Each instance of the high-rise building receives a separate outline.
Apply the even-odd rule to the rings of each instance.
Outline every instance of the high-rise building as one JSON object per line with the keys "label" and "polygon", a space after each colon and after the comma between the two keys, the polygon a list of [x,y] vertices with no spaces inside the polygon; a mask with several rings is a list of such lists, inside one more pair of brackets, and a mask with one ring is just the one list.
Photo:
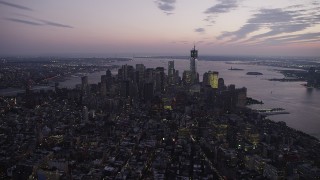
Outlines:
{"label": "high-rise building", "polygon": [[108,69],[106,72],[106,88],[107,92],[110,92],[110,90],[114,82],[111,71]]}
{"label": "high-rise building", "polygon": [[210,86],[215,89],[219,88],[218,87],[218,72],[214,72],[216,71],[212,72],[209,76],[210,82]]}
{"label": "high-rise building", "polygon": [[81,91],[82,95],[88,95],[89,93],[89,89],[90,91],[89,87],[90,89],[88,81],[88,76],[83,76],[81,79],[82,84],[81,85]]}
{"label": "high-rise building", "polygon": [[184,84],[189,85],[193,83],[192,77],[193,79],[192,72],[190,71],[184,71],[183,74],[182,80]]}
{"label": "high-rise building", "polygon": [[175,72],[174,65],[174,61],[169,61],[168,64],[168,81],[169,85],[171,85],[175,84]]}
{"label": "high-rise building", "polygon": [[157,67],[155,73],[155,88],[156,92],[161,92],[162,94],[165,90],[165,77],[164,68],[162,67]]}
{"label": "high-rise building", "polygon": [[145,68],[144,64],[136,64],[136,79],[137,83],[140,83],[144,81],[145,69]]}
{"label": "high-rise building", "polygon": [[144,65],[145,64],[136,64],[136,83],[139,97],[143,97],[143,88],[145,81],[145,69],[146,69]]}
{"label": "high-rise building", "polygon": [[218,72],[213,71],[209,71],[209,72],[204,73],[203,78],[203,84],[204,86],[208,86],[208,85],[212,87],[210,88],[217,89],[218,87]]}
{"label": "high-rise building", "polygon": [[144,94],[144,100],[147,102],[151,102],[152,99],[154,94],[154,89],[153,85],[154,86],[152,82],[147,82],[149,83],[145,83],[144,86],[144,92],[143,90]]}
{"label": "high-rise building", "polygon": [[110,70],[108,69],[106,72],[106,74],[107,78],[111,78],[112,76],[112,74]]}
{"label": "high-rise building", "polygon": [[128,64],[124,65],[121,65],[123,66],[119,69],[118,70],[118,80],[134,80],[135,78],[135,74],[134,67],[130,65],[126,65]]}
{"label": "high-rise building", "polygon": [[218,89],[223,90],[225,88],[224,79],[223,78],[219,78],[218,81]]}
{"label": "high-rise building", "polygon": [[129,80],[125,80],[121,82],[120,90],[120,94],[121,96],[126,98],[130,96],[130,82]]}
{"label": "high-rise building", "polygon": [[194,47],[191,51],[190,65],[191,79],[191,83],[195,83],[198,82],[198,79],[196,67],[196,61],[198,57],[198,50],[195,49],[195,45]]}
{"label": "high-rise building", "polygon": [[152,68],[147,68],[145,72],[145,81],[148,82],[153,82],[154,80],[154,76],[155,72],[154,74],[155,70]]}
{"label": "high-rise building", "polygon": [[203,79],[202,83],[204,87],[208,86],[209,85],[208,74],[206,71],[203,75]]}
{"label": "high-rise building", "polygon": [[101,78],[101,85],[100,90],[101,96],[106,96],[107,92],[107,75],[102,75]]}
{"label": "high-rise building", "polygon": [[247,89],[244,87],[240,89],[237,89],[238,93],[238,97],[236,106],[239,107],[244,108],[246,105],[247,93]]}
{"label": "high-rise building", "polygon": [[180,83],[181,79],[179,74],[179,70],[177,70],[175,71],[174,80],[175,80],[175,84]]}
{"label": "high-rise building", "polygon": [[82,111],[83,115],[83,120],[82,118],[83,121],[81,122],[86,123],[87,123],[89,118],[89,114],[88,109],[85,105],[83,108],[83,113]]}

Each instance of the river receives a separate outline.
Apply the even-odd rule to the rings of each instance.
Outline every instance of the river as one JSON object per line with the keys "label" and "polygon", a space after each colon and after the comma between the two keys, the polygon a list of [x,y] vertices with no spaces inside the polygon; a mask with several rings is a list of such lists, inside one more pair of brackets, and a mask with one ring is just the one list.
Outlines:
{"label": "river", "polygon": [[[320,89],[313,89],[307,88],[301,85],[304,82],[286,82],[270,81],[267,79],[276,78],[283,78],[284,76],[276,70],[284,69],[283,68],[255,65],[248,65],[233,61],[235,64],[231,64],[221,61],[201,61],[197,61],[197,70],[200,76],[200,81],[202,81],[202,74],[210,70],[219,72],[219,77],[223,78],[226,85],[235,84],[237,88],[246,87],[247,89],[247,96],[264,102],[264,105],[253,105],[252,108],[283,108],[291,114],[285,114],[269,116],[269,119],[276,121],[284,121],[290,127],[307,133],[320,139]],[[141,63],[148,67],[154,68],[157,67],[165,67],[167,72],[168,59],[144,58],[136,58],[132,61],[122,61],[112,63],[118,65],[126,64],[135,66],[135,64]],[[181,77],[183,70],[189,69],[189,59],[169,59],[175,61],[175,68],[177,71],[178,69]],[[59,87],[65,87],[72,88],[81,83],[81,77],[71,77],[65,81],[60,83]],[[88,79],[90,84],[98,83],[102,74],[105,74],[105,71],[88,74]],[[246,75],[247,72],[252,72],[252,71],[264,73],[260,76]],[[243,69],[243,71],[232,70],[227,70],[232,67]],[[111,73],[114,75],[118,72],[114,68]]]}
{"label": "river", "polygon": [[[201,61],[197,61],[197,70],[200,76],[200,81],[202,81],[202,75],[209,70],[219,72],[219,77],[223,78],[226,85],[235,84],[237,88],[246,87],[247,89],[247,96],[258,100],[262,100],[265,104],[261,105],[254,105],[253,108],[283,108],[291,114],[285,114],[269,116],[269,119],[276,121],[284,121],[290,127],[307,133],[320,139],[320,89],[312,89],[304,87],[302,82],[288,82],[270,81],[267,79],[276,78],[283,78],[284,76],[276,70],[285,69],[283,68],[255,65],[250,65],[240,64],[244,62],[231,62],[236,64],[229,64],[228,62],[218,61]],[[157,66],[165,67],[167,72],[168,59],[163,60],[157,59],[136,58],[132,61],[122,62],[115,63],[118,65],[126,64],[133,65],[140,63],[144,64],[147,67],[159,67]],[[173,59],[175,62],[175,69],[179,70],[180,76],[182,76],[182,72],[189,69],[189,59]],[[253,72],[251,71],[264,73],[260,76],[245,75],[248,72]],[[231,67],[235,68],[244,69],[243,71],[229,70]]]}

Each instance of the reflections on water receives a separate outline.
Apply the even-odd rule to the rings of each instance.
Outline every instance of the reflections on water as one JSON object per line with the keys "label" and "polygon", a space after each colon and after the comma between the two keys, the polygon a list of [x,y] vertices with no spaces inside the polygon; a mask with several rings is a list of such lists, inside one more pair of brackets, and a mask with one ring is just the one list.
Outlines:
{"label": "reflections on water", "polygon": [[[277,71],[275,71],[283,68],[265,66],[249,65],[242,64],[230,64],[220,61],[197,61],[197,70],[200,76],[200,80],[201,82],[203,73],[210,70],[219,72],[219,77],[224,78],[226,84],[234,84],[238,87],[247,87],[248,96],[258,100],[262,100],[265,104],[261,105],[254,105],[253,108],[283,108],[291,114],[285,114],[270,116],[269,118],[275,121],[284,121],[288,126],[302,131],[315,136],[320,139],[320,90],[307,88],[301,85],[303,82],[286,82],[270,81],[267,79],[276,78],[283,78],[284,76]],[[138,63],[143,63],[147,67],[155,67],[162,66],[166,68],[169,60],[149,59],[136,59],[132,61],[118,63],[119,65],[124,64],[134,65]],[[175,59],[175,69],[179,70],[181,77],[183,70],[189,69],[189,59]],[[260,72],[264,74],[260,76],[250,76],[245,74],[251,71]],[[233,71],[229,70],[231,67],[236,68],[243,69],[243,71]]]}
{"label": "reflections on water", "polygon": [[[274,67],[239,64],[230,64],[220,61],[197,61],[197,70],[200,76],[200,80],[201,82],[203,73],[210,70],[219,72],[219,77],[224,78],[225,84],[234,84],[238,87],[247,87],[247,95],[255,99],[264,101],[264,105],[253,105],[252,108],[283,108],[291,114],[286,114],[270,116],[270,119],[277,121],[284,121],[289,126],[315,136],[320,139],[320,90],[307,88],[301,85],[303,82],[286,82],[270,81],[267,79],[276,78],[283,78],[283,75],[279,73],[276,69],[284,69]],[[142,63],[147,67],[151,67],[154,68],[160,66],[167,68],[169,59],[164,60],[156,59],[137,58],[132,61],[126,61],[116,62],[113,64],[121,65],[126,64],[135,66],[135,64]],[[180,77],[183,71],[189,69],[189,59],[174,59],[175,63],[175,69],[179,70]],[[67,80],[60,83],[60,87],[65,87],[72,88],[81,83],[81,78],[77,77],[71,77]],[[105,74],[105,70],[101,72],[96,72],[88,75],[90,85],[91,84],[100,82],[101,75]],[[260,76],[252,76],[245,74],[250,71],[260,72],[264,74]],[[244,69],[242,71],[230,70],[231,66],[234,68]],[[114,76],[117,72],[116,69],[111,70]],[[11,91],[18,91],[15,89],[11,89]]]}

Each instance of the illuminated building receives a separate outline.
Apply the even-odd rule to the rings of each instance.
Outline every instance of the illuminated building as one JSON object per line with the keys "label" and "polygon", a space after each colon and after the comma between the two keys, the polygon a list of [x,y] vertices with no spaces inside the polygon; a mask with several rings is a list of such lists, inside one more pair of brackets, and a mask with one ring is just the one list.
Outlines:
{"label": "illuminated building", "polygon": [[218,87],[218,72],[212,72],[209,76],[210,82],[210,86],[215,89],[219,88]]}
{"label": "illuminated building", "polygon": [[203,76],[203,82],[204,86],[210,85],[212,87],[210,88],[217,89],[218,87],[218,72],[212,71],[208,71],[210,72],[206,72]]}

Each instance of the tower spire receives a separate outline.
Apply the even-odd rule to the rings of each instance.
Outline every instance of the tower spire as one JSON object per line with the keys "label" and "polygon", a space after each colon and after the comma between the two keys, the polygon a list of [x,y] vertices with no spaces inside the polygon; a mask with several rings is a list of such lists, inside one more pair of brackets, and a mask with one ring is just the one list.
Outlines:
{"label": "tower spire", "polygon": [[191,75],[192,83],[198,82],[197,77],[196,64],[196,60],[198,56],[198,52],[195,48],[195,44],[194,42],[194,47],[191,51],[190,66],[190,71]]}

